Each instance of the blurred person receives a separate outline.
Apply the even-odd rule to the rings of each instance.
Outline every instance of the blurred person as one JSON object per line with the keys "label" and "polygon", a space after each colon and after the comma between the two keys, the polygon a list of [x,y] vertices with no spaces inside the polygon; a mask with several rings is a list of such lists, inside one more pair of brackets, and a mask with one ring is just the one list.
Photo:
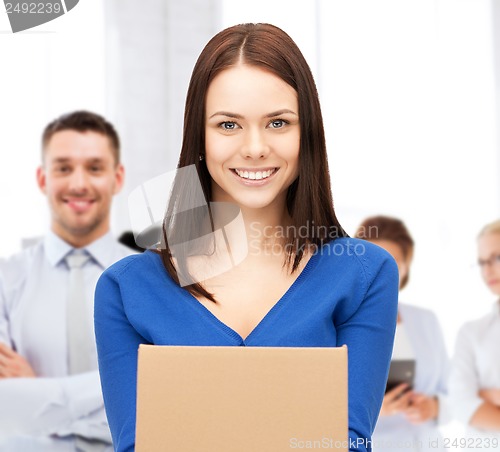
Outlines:
{"label": "blurred person", "polygon": [[455,415],[462,422],[467,425],[468,438],[460,444],[466,451],[473,448],[500,449],[500,297],[500,248],[500,219],[485,226],[481,231],[478,238],[478,262],[483,280],[489,289],[497,298],[493,305],[490,313],[474,321],[466,322],[458,332],[455,346],[450,379],[450,396]]}
{"label": "blurred person", "polygon": [[84,111],[77,111],[59,117],[45,127],[42,138],[42,162],[36,173],[38,186],[47,198],[51,220],[49,232],[36,244],[0,263],[0,450],[12,452],[102,451],[110,448],[111,438],[105,415],[98,372],[93,327],[93,295],[98,276],[113,263],[133,252],[119,243],[110,233],[110,212],[113,196],[123,187],[124,169],[120,161],[119,138],[113,126],[99,115]]}
{"label": "blurred person", "polygon": [[[446,386],[449,366],[449,362],[440,326],[437,317],[429,310],[399,302],[396,332],[392,360],[413,359],[416,363],[414,387],[410,388],[404,383],[388,390],[385,394],[380,415],[373,436],[373,452],[397,451],[444,450],[438,426],[449,419],[449,411],[446,396]],[[391,254],[396,261],[399,270],[400,290],[408,284],[411,264],[414,251],[414,242],[405,224],[400,219],[384,216],[375,216],[363,220],[356,233],[356,237],[367,240],[383,248]]]}

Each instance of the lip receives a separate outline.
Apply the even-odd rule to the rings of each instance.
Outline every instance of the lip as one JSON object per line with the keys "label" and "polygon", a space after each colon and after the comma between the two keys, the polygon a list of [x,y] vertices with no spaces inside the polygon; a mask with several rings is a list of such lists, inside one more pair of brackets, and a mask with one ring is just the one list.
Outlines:
{"label": "lip", "polygon": [[73,198],[71,199],[65,199],[63,200],[66,205],[70,208],[77,213],[82,213],[88,211],[94,203],[95,201],[92,199]]}
{"label": "lip", "polygon": [[487,283],[489,286],[494,285],[496,285],[500,283],[500,280],[496,279],[495,280],[491,280],[487,281]]}
{"label": "lip", "polygon": [[[275,175],[279,172],[280,168],[278,167],[246,168],[248,167],[236,167],[234,168],[230,168],[230,171],[233,175],[237,181],[246,186],[250,186],[255,187],[262,186],[267,184],[274,179]],[[269,171],[270,169],[275,171],[268,177],[264,179],[246,179],[241,177],[235,172],[236,168],[240,171],[256,172],[260,171],[261,172]]]}

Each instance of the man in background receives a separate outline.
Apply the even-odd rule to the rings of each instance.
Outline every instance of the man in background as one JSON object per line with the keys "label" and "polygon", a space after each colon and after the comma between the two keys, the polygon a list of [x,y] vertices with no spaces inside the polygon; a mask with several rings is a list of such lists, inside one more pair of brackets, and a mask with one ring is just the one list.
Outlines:
{"label": "man in background", "polygon": [[42,139],[42,163],[36,172],[39,189],[47,196],[51,220],[50,229],[42,241],[0,263],[0,451],[18,452],[99,451],[111,450],[111,439],[105,415],[98,372],[93,327],[93,295],[96,283],[102,271],[113,263],[134,252],[115,241],[110,231],[110,211],[113,196],[123,187],[124,169],[121,163],[119,138],[113,126],[101,116],[87,111],[77,111],[60,117],[46,126]]}

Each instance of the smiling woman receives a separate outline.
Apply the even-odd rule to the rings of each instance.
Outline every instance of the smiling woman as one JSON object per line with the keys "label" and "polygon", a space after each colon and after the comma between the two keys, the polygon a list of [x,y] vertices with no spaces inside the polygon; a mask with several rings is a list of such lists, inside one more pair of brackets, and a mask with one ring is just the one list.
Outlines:
{"label": "smiling woman", "polygon": [[[134,451],[137,349],[140,343],[163,345],[319,347],[349,346],[349,435],[357,450],[366,450],[381,405],[393,342],[397,307],[398,268],[388,253],[373,245],[347,237],[336,217],[331,195],[322,117],[313,76],[300,50],[285,32],[269,24],[241,24],[222,31],[205,46],[194,68],[186,100],[183,145],[163,227],[163,241],[160,248],[123,261],[105,271],[97,287],[95,305],[95,327],[104,397],[116,451]],[[236,230],[223,220],[229,210],[236,208],[242,229]],[[201,262],[217,270],[204,278],[197,271]],[[185,179],[183,169],[192,166],[200,180]],[[247,252],[241,260],[235,260],[234,250]],[[208,204],[200,207],[199,190]],[[239,446],[231,443],[225,451],[239,450]]]}

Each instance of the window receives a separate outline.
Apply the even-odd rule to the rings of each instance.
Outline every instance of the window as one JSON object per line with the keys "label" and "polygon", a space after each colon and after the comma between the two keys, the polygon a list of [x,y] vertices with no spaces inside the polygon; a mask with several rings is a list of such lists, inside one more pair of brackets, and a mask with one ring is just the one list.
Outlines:
{"label": "window", "polygon": [[77,109],[88,109],[104,114],[105,104],[105,75],[103,10],[101,1],[81,1],[73,10],[53,21],[24,32],[13,34],[7,31],[10,27],[3,9],[0,13],[0,45],[0,59],[2,66],[0,77],[0,202],[2,208],[2,234],[0,238],[0,256],[7,256],[19,250],[22,239],[44,235],[49,221],[46,203],[36,186],[35,171],[40,162],[40,140],[43,129],[47,123],[62,113]]}

